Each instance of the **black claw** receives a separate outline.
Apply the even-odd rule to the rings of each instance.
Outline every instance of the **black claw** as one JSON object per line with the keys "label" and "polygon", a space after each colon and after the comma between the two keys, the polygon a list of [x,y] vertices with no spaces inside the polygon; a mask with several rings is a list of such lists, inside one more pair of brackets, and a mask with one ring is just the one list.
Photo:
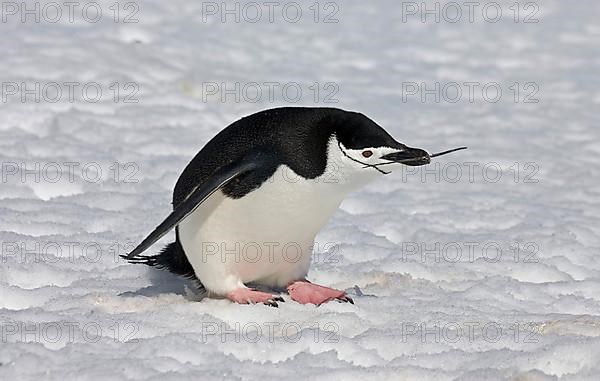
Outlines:
{"label": "black claw", "polygon": [[338,302],[347,302],[354,305],[354,303],[353,299],[348,296],[341,296],[343,297],[337,298]]}
{"label": "black claw", "polygon": [[266,305],[273,307],[278,308],[278,306],[277,302],[273,300],[269,300],[269,301],[263,303]]}
{"label": "black claw", "polygon": [[285,300],[281,297],[276,297],[272,299],[275,301],[280,302],[285,302]]}

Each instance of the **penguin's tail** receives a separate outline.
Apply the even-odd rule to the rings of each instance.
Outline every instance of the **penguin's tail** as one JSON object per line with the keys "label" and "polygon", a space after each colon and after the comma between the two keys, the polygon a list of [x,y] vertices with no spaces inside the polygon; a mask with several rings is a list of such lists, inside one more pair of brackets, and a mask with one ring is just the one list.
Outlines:
{"label": "penguin's tail", "polygon": [[121,257],[134,264],[143,264],[161,269],[167,270],[175,274],[200,282],[196,276],[193,267],[187,258],[179,240],[177,236],[176,241],[169,244],[161,250],[159,254],[152,256],[137,255],[129,258],[125,255],[121,255]]}

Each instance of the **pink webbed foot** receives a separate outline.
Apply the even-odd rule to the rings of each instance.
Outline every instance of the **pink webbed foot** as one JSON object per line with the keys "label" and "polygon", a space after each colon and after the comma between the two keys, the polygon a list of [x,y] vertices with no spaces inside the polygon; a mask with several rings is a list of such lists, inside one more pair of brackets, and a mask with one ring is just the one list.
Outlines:
{"label": "pink webbed foot", "polygon": [[288,292],[293,300],[303,304],[312,304],[319,305],[333,300],[337,300],[341,302],[347,302],[354,304],[353,300],[343,291],[338,290],[322,286],[305,281],[295,281],[288,285],[287,288]]}
{"label": "pink webbed foot", "polygon": [[248,288],[239,288],[226,295],[227,298],[232,301],[241,304],[249,304],[262,303],[274,307],[278,307],[277,302],[284,302],[284,298],[267,293]]}

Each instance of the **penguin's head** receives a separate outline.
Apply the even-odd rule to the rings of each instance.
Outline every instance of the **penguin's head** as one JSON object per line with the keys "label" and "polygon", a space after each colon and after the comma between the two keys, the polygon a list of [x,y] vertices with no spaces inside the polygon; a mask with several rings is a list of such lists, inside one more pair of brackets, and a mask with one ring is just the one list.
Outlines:
{"label": "penguin's head", "polygon": [[329,147],[330,155],[345,175],[356,174],[389,174],[393,168],[400,165],[417,166],[429,164],[431,160],[429,153],[424,150],[410,147],[397,141],[379,125],[361,113],[345,112],[344,114],[336,118]]}

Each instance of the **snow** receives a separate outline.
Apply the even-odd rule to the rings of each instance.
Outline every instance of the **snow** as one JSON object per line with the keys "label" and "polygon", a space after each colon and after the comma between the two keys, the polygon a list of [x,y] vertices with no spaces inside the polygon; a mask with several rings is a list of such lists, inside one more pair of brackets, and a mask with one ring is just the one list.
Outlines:
{"label": "snow", "polygon": [[[120,23],[113,22],[112,1],[98,1],[104,16],[96,23],[86,22],[79,7],[71,24],[66,14],[56,23],[20,19],[3,8],[0,68],[3,100],[0,104],[0,160],[3,164],[0,191],[0,338],[0,379],[109,379],[216,379],[265,380],[276,379],[565,380],[598,379],[600,372],[600,203],[598,66],[600,62],[600,5],[592,0],[572,2],[552,0],[537,3],[536,23],[522,22],[533,11],[520,2],[520,23],[513,22],[513,1],[498,1],[504,17],[494,24],[482,18],[479,7],[471,23],[465,13],[459,22],[420,20],[420,13],[402,19],[401,2],[335,2],[337,23],[322,22],[334,10],[321,1],[318,23],[313,20],[312,2],[298,2],[304,13],[297,23],[286,21],[277,10],[271,23],[263,4],[263,19],[255,23],[202,14],[203,1],[139,2],[138,23],[121,22],[133,9],[120,2]],[[232,121],[262,109],[290,104],[331,106],[364,112],[405,143],[435,152],[467,144],[469,149],[439,159],[428,168],[385,176],[348,198],[319,235],[310,280],[347,290],[357,304],[300,305],[289,300],[278,308],[235,305],[225,300],[202,299],[191,283],[159,271],[125,263],[117,257],[145,236],[169,212],[172,186],[188,161],[207,140]],[[63,95],[54,103],[43,97],[37,103],[31,94],[22,102],[22,82],[34,90],[34,83],[59,83]],[[435,103],[434,95],[407,95],[407,83],[434,87],[457,83],[463,97],[452,104],[454,86]],[[234,87],[257,84],[263,95],[250,103],[253,87],[237,101],[211,85]],[[496,82],[504,92],[496,104],[481,95],[482,86]],[[92,82],[102,89],[102,98],[96,103],[82,97],[81,89]],[[284,97],[280,89],[293,82],[302,88],[301,100],[292,104],[293,92]],[[534,103],[525,103],[528,82],[538,87]],[[74,101],[69,100],[66,82],[77,82]],[[466,82],[480,82],[471,103]],[[279,82],[271,101],[267,82]],[[511,85],[521,89],[516,103]],[[121,90],[115,103],[114,83]],[[136,103],[124,102],[131,93]]]}

